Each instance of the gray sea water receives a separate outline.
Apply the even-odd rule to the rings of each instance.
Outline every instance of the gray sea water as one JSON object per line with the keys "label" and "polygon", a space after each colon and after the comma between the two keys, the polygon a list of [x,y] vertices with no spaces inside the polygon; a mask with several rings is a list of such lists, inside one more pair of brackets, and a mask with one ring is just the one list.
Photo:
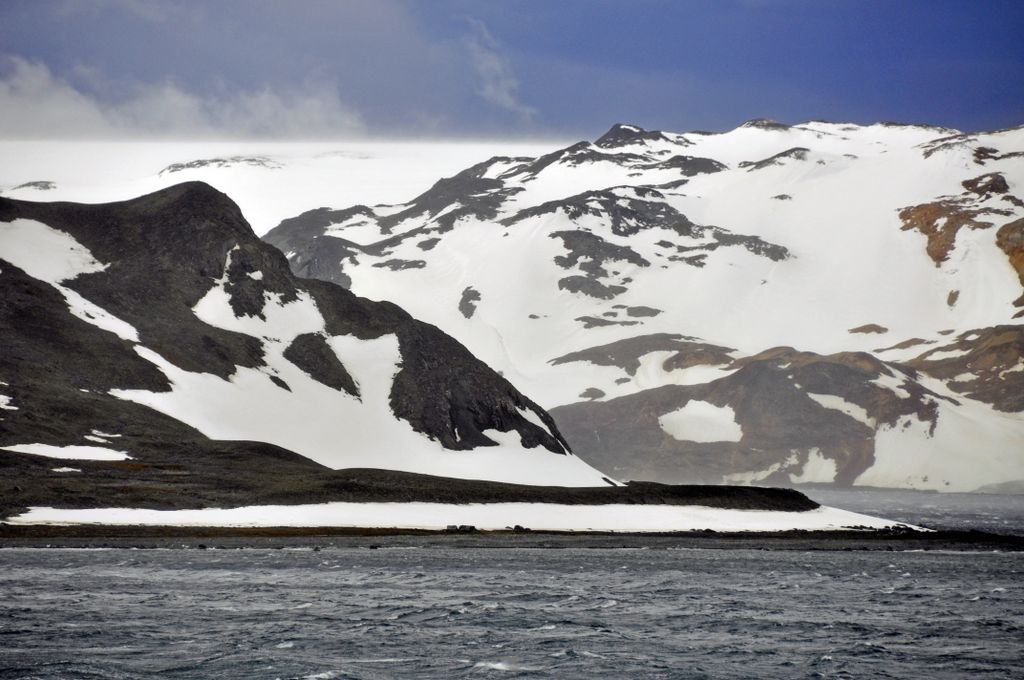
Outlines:
{"label": "gray sea water", "polygon": [[618,549],[575,547],[556,549],[453,548],[437,541],[425,547],[368,549],[366,545],[299,549],[3,549],[0,558],[0,678],[818,678],[1020,678],[1024,650],[1024,555],[1015,553],[941,552],[815,552],[652,548]]}
{"label": "gray sea water", "polygon": [[941,493],[887,489],[852,489],[800,488],[802,492],[822,504],[934,529],[953,530],[974,529],[994,533],[1024,536],[1024,494]]}

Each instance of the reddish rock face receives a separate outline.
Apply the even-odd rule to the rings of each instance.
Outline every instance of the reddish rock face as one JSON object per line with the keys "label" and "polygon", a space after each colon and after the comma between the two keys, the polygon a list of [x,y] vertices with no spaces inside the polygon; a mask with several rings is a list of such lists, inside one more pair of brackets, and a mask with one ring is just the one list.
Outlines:
{"label": "reddish rock face", "polygon": [[[1023,288],[1024,286],[1024,219],[1019,219],[1002,226],[997,233],[996,242],[1006,255],[1017,273]],[[1019,307],[1024,307],[1024,293],[1013,303]],[[1015,319],[1024,316],[1024,308],[1014,316]]]}
{"label": "reddish rock face", "polygon": [[[1024,326],[1005,325],[971,331],[961,334],[954,343],[930,350],[906,363],[910,367],[947,382],[954,390],[972,398],[985,402],[1002,411],[1013,413],[1024,410],[1024,371],[1014,370],[1024,362]],[[961,351],[958,356],[949,356],[951,351]]]}
{"label": "reddish rock face", "polygon": [[994,226],[993,222],[984,221],[978,218],[994,214],[994,210],[969,207],[970,199],[947,199],[905,208],[898,213],[903,223],[902,230],[915,230],[925,235],[928,240],[926,249],[929,256],[937,266],[948,259],[950,252],[955,245],[957,234],[961,228],[986,229]]}
{"label": "reddish rock face", "polygon": [[[956,243],[957,235],[962,228],[979,229],[989,229],[997,226],[1003,218],[1014,215],[1012,209],[996,208],[984,204],[991,198],[998,195],[1002,201],[1017,206],[1024,206],[1024,201],[1009,193],[1010,187],[1002,173],[988,173],[962,182],[965,192],[955,197],[943,197],[935,201],[904,208],[899,213],[903,230],[915,230],[927,236],[926,251],[937,267],[947,260]],[[1000,225],[996,235],[996,244],[1006,255],[1024,287],[1024,219],[1018,219]],[[959,296],[959,291],[951,291],[947,301],[950,307],[955,305]],[[1024,293],[1013,302],[1015,306],[1024,307]],[[1024,315],[1023,309],[1013,316],[1018,319]]]}

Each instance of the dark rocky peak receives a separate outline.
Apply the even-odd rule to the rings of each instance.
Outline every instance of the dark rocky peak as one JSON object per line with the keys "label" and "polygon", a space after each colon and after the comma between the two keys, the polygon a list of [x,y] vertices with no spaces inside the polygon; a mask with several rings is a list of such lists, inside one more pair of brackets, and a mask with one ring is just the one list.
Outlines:
{"label": "dark rocky peak", "polygon": [[[231,199],[201,183],[186,183],[136,199],[110,204],[38,203],[0,198],[0,221],[30,218],[70,234],[107,267],[101,272],[81,275],[64,284],[137,330],[138,342],[124,339],[71,315],[63,297],[53,288],[4,263],[0,293],[0,368],[26,413],[41,413],[18,433],[29,441],[73,443],[82,435],[63,423],[73,413],[76,424],[99,419],[107,412],[145,409],[144,423],[156,419],[146,407],[126,404],[108,393],[112,389],[167,390],[167,380],[135,351],[142,346],[183,370],[229,379],[241,367],[265,370],[264,338],[211,326],[198,317],[194,306],[215,286],[224,286],[236,315],[260,316],[268,303],[281,304],[309,295],[324,320],[326,335],[353,335],[364,340],[395,334],[401,355],[401,367],[390,388],[392,414],[449,449],[464,450],[493,445],[485,430],[516,431],[526,447],[542,446],[556,454],[569,451],[549,415],[442,330],[415,320],[394,304],[363,299],[332,283],[294,278],[281,251],[257,239]],[[340,359],[326,345],[324,335],[307,333],[296,338],[284,353],[287,359],[324,385],[355,394],[358,390]],[[45,409],[22,384],[48,392]],[[532,412],[545,426],[541,427],[522,414]]]}
{"label": "dark rocky peak", "polygon": [[198,159],[186,162],[171,164],[160,171],[160,175],[188,170],[212,168],[224,168],[242,165],[252,167],[259,167],[269,169],[277,169],[283,167],[280,163],[264,156],[233,156],[221,158]]}
{"label": "dark rocky peak", "polygon": [[101,262],[110,263],[109,273],[142,277],[163,274],[185,277],[219,278],[223,272],[227,253],[241,242],[255,239],[255,235],[236,204],[224,194],[202,182],[186,182],[128,201],[96,205],[61,202],[41,203],[0,199],[0,220],[8,221],[20,217],[35,219],[70,234],[87,248]]}
{"label": "dark rocky peak", "polygon": [[619,236],[628,236],[652,228],[670,229],[681,235],[690,235],[694,233],[695,225],[684,215],[666,203],[662,193],[650,187],[618,187],[596,191],[590,191],[525,209],[502,221],[506,225],[511,225],[528,218],[551,214],[561,209],[572,221],[587,215],[603,218],[611,228],[612,233]]}
{"label": "dark rocky peak", "polygon": [[744,161],[739,163],[737,167],[745,168],[749,171],[754,171],[777,165],[782,165],[785,160],[790,159],[800,161],[806,160],[809,149],[804,147],[793,147],[758,161]]}
{"label": "dark rocky peak", "polygon": [[565,148],[540,156],[534,161],[524,166],[516,174],[525,176],[524,181],[528,181],[552,164],[559,163],[571,166],[577,166],[585,163],[608,162],[623,165],[630,165],[644,163],[650,160],[645,156],[632,153],[605,153],[588,142],[582,141]]}
{"label": "dark rocky peak", "polygon": [[746,122],[739,126],[739,128],[748,128],[772,131],[784,131],[789,130],[791,126],[766,118],[758,118]]}
{"label": "dark rocky peak", "polygon": [[253,367],[263,364],[263,350],[259,339],[210,326],[198,320],[191,309],[220,281],[228,293],[235,315],[262,316],[266,292],[275,293],[282,304],[296,299],[297,289],[283,254],[258,241],[234,201],[202,182],[188,182],[128,201],[95,205],[0,200],[0,220],[34,219],[71,235],[107,266],[103,271],[79,276],[65,285],[137,329],[141,343],[184,370],[212,373],[226,379],[240,366]]}
{"label": "dark rocky peak", "polygon": [[507,162],[508,157],[496,157],[470,167],[449,178],[444,178],[435,183],[432,187],[409,202],[407,208],[396,213],[378,218],[383,233],[387,234],[396,226],[407,219],[426,215],[432,218],[452,206],[458,206],[438,218],[438,225],[445,231],[452,228],[456,220],[463,217],[475,217],[479,219],[493,219],[502,203],[510,196],[523,190],[518,187],[506,188],[502,179],[484,177],[488,170],[497,162]]}
{"label": "dark rocky peak", "polygon": [[729,169],[726,165],[713,159],[683,155],[675,155],[665,160],[645,166],[650,169],[678,169],[684,177],[692,177],[701,174],[710,174]]}
{"label": "dark rocky peak", "polygon": [[372,209],[364,205],[358,205],[339,210],[323,207],[307,211],[295,217],[285,219],[263,236],[263,240],[275,246],[285,253],[303,251],[312,240],[320,238],[330,226],[346,222],[357,216],[362,216],[368,219],[376,219],[376,214]]}
{"label": "dark rocky peak", "polygon": [[[664,201],[664,194],[651,187],[614,187],[609,189],[587,192],[525,209],[502,221],[502,225],[511,226],[525,219],[547,215],[562,211],[570,220],[577,221],[586,216],[601,218],[602,226],[608,225],[615,236],[629,236],[653,228],[669,230],[683,238],[699,238],[709,234],[715,241],[701,246],[702,250],[710,252],[720,247],[740,246],[756,255],[780,262],[791,255],[785,247],[765,241],[756,236],[735,233],[715,226],[694,224],[691,220]],[[590,238],[597,235],[579,231]],[[690,247],[680,246],[684,251]]]}
{"label": "dark rocky peak", "polygon": [[[483,220],[494,220],[503,201],[524,189],[517,187],[505,187],[503,180],[486,176],[495,164],[514,164],[531,160],[522,158],[494,157],[437,182],[429,189],[402,206],[399,211],[389,214],[379,215],[370,207],[359,205],[340,210],[321,208],[284,220],[264,236],[265,241],[288,253],[292,269],[296,274],[333,281],[347,287],[351,279],[341,271],[345,261],[353,261],[360,252],[376,257],[384,256],[394,247],[409,239],[419,239],[451,230],[459,219],[470,217]],[[360,216],[376,224],[381,231],[381,238],[372,243],[358,244],[344,238],[325,235],[326,230],[333,225],[349,221]],[[395,232],[395,227],[408,220],[415,220],[417,224],[411,229]]]}
{"label": "dark rocky peak", "polygon": [[10,190],[14,191],[26,189],[31,189],[41,191],[49,191],[57,188],[57,184],[53,181],[39,180],[34,181],[29,181],[11,188]]}
{"label": "dark rocky peak", "polygon": [[683,137],[670,138],[663,132],[646,130],[637,126],[621,123],[617,123],[594,142],[596,146],[607,149],[646,143],[651,142],[670,142],[681,146],[692,144]]}

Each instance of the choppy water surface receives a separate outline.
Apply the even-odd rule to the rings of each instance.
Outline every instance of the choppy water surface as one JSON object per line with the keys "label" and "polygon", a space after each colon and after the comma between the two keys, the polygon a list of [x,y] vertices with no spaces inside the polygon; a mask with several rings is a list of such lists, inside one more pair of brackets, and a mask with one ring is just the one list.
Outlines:
{"label": "choppy water surface", "polygon": [[452,548],[436,543],[423,548],[330,547],[322,549],[139,550],[9,549],[0,551],[0,678],[137,678],[506,678],[973,677],[1018,677],[1024,648],[1024,555],[1008,553],[864,552],[773,552],[753,550]]}
{"label": "choppy water surface", "polygon": [[1001,534],[1024,535],[1024,495],[1016,494],[939,493],[894,489],[862,489],[801,488],[801,491],[818,502],[823,504],[934,529],[958,530],[973,529]]}

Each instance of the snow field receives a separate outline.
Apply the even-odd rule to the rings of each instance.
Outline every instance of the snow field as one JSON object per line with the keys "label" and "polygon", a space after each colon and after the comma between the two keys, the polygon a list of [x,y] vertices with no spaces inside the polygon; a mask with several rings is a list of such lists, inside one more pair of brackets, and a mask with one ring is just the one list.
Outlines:
{"label": "snow field", "polygon": [[577,505],[514,503],[470,504],[460,505],[425,503],[328,503],[313,505],[277,506],[255,506],[235,508],[167,511],[125,508],[108,508],[79,510],[36,507],[6,521],[15,525],[42,524],[66,525],[81,524],[170,526],[277,527],[345,527],[443,530],[452,525],[470,525],[482,530],[504,530],[519,525],[535,530],[564,531],[658,532],[711,530],[720,531],[782,531],[794,529],[813,531],[839,530],[850,527],[880,529],[899,525],[891,521],[828,507],[801,512],[731,510],[694,506],[639,505]]}
{"label": "snow field", "polygon": [[[397,337],[391,334],[364,341],[353,336],[330,336],[326,340],[359,387],[359,398],[316,381],[283,357],[290,342],[301,333],[323,332],[324,321],[311,297],[302,292],[296,301],[282,303],[277,295],[267,294],[263,312],[266,319],[233,316],[224,275],[196,305],[193,312],[210,325],[263,338],[265,368],[238,368],[228,381],[214,375],[181,370],[150,349],[139,347],[136,352],[162,370],[172,383],[171,391],[113,390],[112,395],[143,404],[193,426],[211,439],[265,441],[293,451],[333,469],[360,467],[405,471],[467,479],[486,479],[523,484],[566,486],[603,486],[603,475],[573,455],[556,454],[541,447],[523,449],[517,433],[489,433],[498,446],[451,452],[394,415],[390,407],[390,390],[402,361]],[[287,383],[287,390],[272,382],[271,375]]]}
{"label": "snow field", "polygon": [[108,461],[117,461],[130,460],[131,456],[125,452],[97,446],[79,445],[59,446],[36,443],[20,444],[0,447],[0,449],[16,453],[28,454],[57,459]]}

